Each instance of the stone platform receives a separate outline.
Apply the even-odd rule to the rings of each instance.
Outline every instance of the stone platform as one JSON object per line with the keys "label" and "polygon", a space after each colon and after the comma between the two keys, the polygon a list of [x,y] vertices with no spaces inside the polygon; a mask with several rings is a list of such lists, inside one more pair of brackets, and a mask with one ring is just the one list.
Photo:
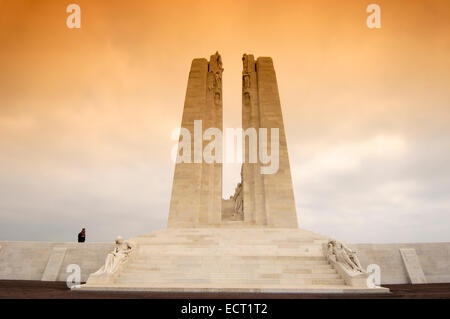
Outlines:
{"label": "stone platform", "polygon": [[157,231],[148,235],[136,237],[130,240],[136,245],[135,252],[129,260],[114,277],[113,281],[107,284],[93,284],[89,281],[75,290],[86,291],[148,291],[211,292],[256,292],[279,293],[372,293],[389,292],[388,288],[365,288],[349,286],[337,271],[328,262],[322,247],[328,242],[328,238],[305,230],[282,228],[228,228],[195,228],[183,229],[173,228]]}

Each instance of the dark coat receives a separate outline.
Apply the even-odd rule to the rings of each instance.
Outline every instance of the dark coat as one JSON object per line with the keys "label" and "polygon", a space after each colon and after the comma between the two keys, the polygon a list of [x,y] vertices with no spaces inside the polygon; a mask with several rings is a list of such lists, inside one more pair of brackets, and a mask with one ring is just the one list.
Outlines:
{"label": "dark coat", "polygon": [[80,243],[85,242],[85,234],[84,236],[82,232],[81,231],[78,235],[78,242]]}

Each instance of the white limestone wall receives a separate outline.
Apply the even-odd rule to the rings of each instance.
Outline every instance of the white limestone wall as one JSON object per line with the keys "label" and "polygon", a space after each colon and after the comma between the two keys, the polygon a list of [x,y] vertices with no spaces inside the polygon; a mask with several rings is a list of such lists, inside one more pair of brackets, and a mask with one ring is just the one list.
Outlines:
{"label": "white limestone wall", "polygon": [[353,244],[349,246],[356,251],[363,267],[365,268],[370,264],[378,264],[381,269],[381,280],[382,284],[399,284],[410,283],[399,249],[402,248],[414,248],[416,252],[428,283],[439,283],[450,282],[450,243],[407,243],[405,244]]}
{"label": "white limestone wall", "polygon": [[113,250],[114,243],[63,243],[41,242],[12,242],[0,241],[0,279],[8,280],[12,279],[17,280],[51,280],[65,281],[68,275],[66,272],[67,266],[71,264],[78,264],[81,269],[81,281],[86,281],[89,274],[99,269],[103,264],[108,253]]}
{"label": "white limestone wall", "polygon": [[[0,241],[0,280],[7,280],[11,279],[22,280],[52,280],[65,281],[67,277],[66,269],[69,264],[78,264],[81,269],[81,281],[86,281],[89,274],[99,269],[103,264],[107,254],[113,249],[113,243],[61,243],[39,242],[10,242]],[[381,268],[381,276],[382,284],[395,284],[410,283],[399,250],[401,248],[415,248],[428,283],[450,282],[450,243],[413,243],[411,244],[354,244],[348,245],[356,250],[363,266],[367,268],[367,264],[378,264]]]}

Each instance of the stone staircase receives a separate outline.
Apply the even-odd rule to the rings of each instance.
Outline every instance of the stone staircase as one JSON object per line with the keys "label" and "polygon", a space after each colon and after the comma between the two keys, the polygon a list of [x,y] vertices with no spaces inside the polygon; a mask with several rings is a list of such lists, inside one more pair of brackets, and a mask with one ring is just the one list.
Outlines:
{"label": "stone staircase", "polygon": [[346,285],[344,280],[328,262],[323,252],[323,244],[328,242],[327,238],[305,230],[295,229],[249,228],[170,228],[142,236],[136,237],[131,240],[137,245],[135,253],[115,279],[113,284],[103,287],[87,284],[81,289],[97,290],[188,291],[269,292],[316,292],[374,291],[370,289],[353,288]]}

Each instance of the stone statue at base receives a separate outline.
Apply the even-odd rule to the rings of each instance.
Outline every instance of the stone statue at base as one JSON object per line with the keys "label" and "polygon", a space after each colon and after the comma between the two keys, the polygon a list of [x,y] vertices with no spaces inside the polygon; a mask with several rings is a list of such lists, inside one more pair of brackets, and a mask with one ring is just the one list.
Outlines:
{"label": "stone statue at base", "polygon": [[129,241],[125,241],[122,236],[118,236],[115,241],[115,247],[113,251],[107,255],[105,263],[98,271],[94,273],[89,276],[88,281],[90,284],[105,283],[109,282],[113,279],[114,275],[120,270],[121,266],[127,262],[135,249],[135,245]]}
{"label": "stone statue at base", "polygon": [[352,250],[343,243],[336,240],[329,240],[325,252],[328,261],[333,267],[342,277],[347,285],[354,287],[369,288],[377,288],[377,287],[370,278],[370,273],[364,270],[357,256],[355,251]]}
{"label": "stone statue at base", "polygon": [[335,240],[330,240],[328,244],[327,257],[330,262],[335,263],[340,263],[344,266],[350,269],[358,272],[365,273],[364,269],[363,269],[357,256],[355,251],[353,251],[343,243]]}

